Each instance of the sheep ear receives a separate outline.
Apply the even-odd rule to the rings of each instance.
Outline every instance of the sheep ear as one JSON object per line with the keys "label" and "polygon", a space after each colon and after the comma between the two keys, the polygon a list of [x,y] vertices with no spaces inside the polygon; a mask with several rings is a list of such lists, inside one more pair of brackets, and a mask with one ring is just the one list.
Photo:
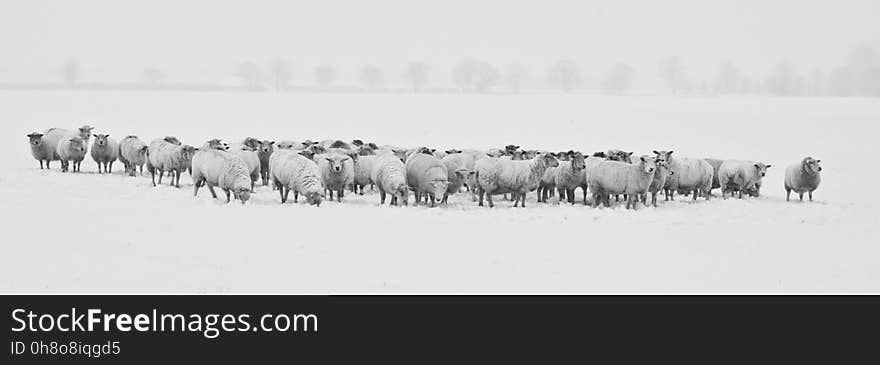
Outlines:
{"label": "sheep ear", "polygon": [[816,160],[817,163],[821,163],[821,160]]}
{"label": "sheep ear", "polygon": [[274,141],[270,141],[269,144],[271,145],[275,145],[276,142]]}
{"label": "sheep ear", "polygon": [[671,150],[667,152],[667,155],[672,155],[674,151]]}
{"label": "sheep ear", "polygon": [[640,157],[641,162],[646,163],[647,161],[643,155],[642,157]]}
{"label": "sheep ear", "polygon": [[772,166],[768,164],[768,165],[765,166],[765,168],[769,168]]}
{"label": "sheep ear", "polygon": [[626,155],[628,156],[632,156],[634,152],[627,152]]}
{"label": "sheep ear", "polygon": [[657,155],[660,155],[660,152],[656,151],[658,150],[653,150],[653,153]]}

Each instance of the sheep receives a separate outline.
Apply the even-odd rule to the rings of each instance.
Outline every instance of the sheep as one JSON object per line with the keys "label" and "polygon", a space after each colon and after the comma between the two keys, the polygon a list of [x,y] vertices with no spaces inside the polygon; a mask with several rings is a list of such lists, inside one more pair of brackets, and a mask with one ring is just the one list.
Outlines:
{"label": "sheep", "polygon": [[803,159],[799,163],[788,166],[785,171],[784,186],[786,193],[786,201],[790,201],[790,195],[793,190],[799,194],[800,201],[803,201],[804,192],[807,192],[811,202],[813,199],[813,192],[818,188],[821,181],[820,173],[823,168],[818,164],[822,161],[808,156]]}
{"label": "sheep", "polygon": [[260,160],[260,175],[262,182],[263,186],[268,186],[269,182],[269,161],[271,156],[274,152],[274,148],[275,142],[268,140],[261,140],[259,144],[257,151],[258,156]]}
{"label": "sheep", "polygon": [[[453,172],[461,170],[465,170],[470,172],[474,172],[475,161],[481,156],[486,157],[486,155],[478,153],[461,151],[462,150],[452,150],[457,152],[449,154],[441,160],[447,167],[447,170]],[[476,197],[475,190],[476,182],[474,178],[475,174],[468,174],[462,181],[462,185],[466,187],[471,194],[472,201],[476,202]],[[450,176],[450,183],[456,184],[451,180],[459,178]],[[460,187],[454,191],[457,192]]]}
{"label": "sheep", "polygon": [[721,165],[724,161],[719,159],[711,158],[705,158],[704,160],[712,166],[714,175],[713,173],[712,185],[707,194],[711,195],[713,190],[721,187],[719,180],[719,170]]}
{"label": "sheep", "polygon": [[375,183],[380,195],[380,205],[384,204],[387,194],[391,194],[390,205],[408,205],[408,200],[409,190],[406,179],[406,168],[400,156],[392,151],[377,154],[373,163],[371,174],[371,180]]}
{"label": "sheep", "polygon": [[56,150],[58,156],[62,166],[62,172],[69,172],[69,163],[73,162],[73,172],[81,172],[81,164],[85,157],[87,150],[85,141],[77,135],[74,135],[60,141]]}
{"label": "sheep", "polygon": [[334,152],[323,153],[314,155],[313,159],[318,166],[321,175],[325,190],[329,191],[329,199],[333,201],[333,193],[336,192],[336,198],[337,202],[341,202],[346,187],[353,183],[354,179],[354,164],[353,160],[357,158],[356,154],[349,155],[333,151]]}
{"label": "sheep", "polygon": [[[653,207],[657,207],[657,193],[661,191],[665,185],[666,181],[670,175],[674,174],[666,161],[659,161],[655,159],[656,169],[654,176],[647,192],[651,194],[651,204]],[[641,199],[643,204],[648,205],[647,200],[647,194],[642,194]]]}
{"label": "sheep", "polygon": [[44,167],[43,163],[45,160],[45,168],[49,170],[51,161],[58,160],[55,149],[51,148],[49,143],[43,138],[44,134],[35,132],[27,135],[29,139],[29,143],[33,157],[40,162],[41,171]]}
{"label": "sheep", "polygon": [[[541,177],[537,191],[537,196],[538,202],[546,203],[548,199],[554,197],[556,188],[555,181],[556,169],[560,167],[556,167],[548,168]],[[560,160],[560,165],[562,162]]]}
{"label": "sheep", "polygon": [[294,191],[294,202],[296,203],[300,194],[304,195],[308,203],[319,207],[323,199],[324,187],[318,166],[310,159],[292,150],[285,149],[276,151],[271,155],[269,165],[269,177],[275,187],[279,192],[282,204],[286,204],[290,192]]}
{"label": "sheep", "polygon": [[302,144],[298,142],[294,141],[286,140],[282,140],[275,144],[275,148],[279,150],[298,150],[302,149]]}
{"label": "sheep", "polygon": [[[458,193],[464,185],[473,180],[475,173],[473,169],[473,160],[471,156],[465,156],[460,153],[452,155],[446,155],[441,161],[446,167],[448,176],[448,184],[446,193],[443,195],[442,204],[448,204],[448,196]],[[470,167],[467,166],[467,162],[470,162]],[[464,157],[456,158],[454,156],[462,156]]]}
{"label": "sheep", "polygon": [[150,174],[153,187],[157,187],[156,178],[157,171],[159,174],[158,184],[161,184],[165,172],[169,172],[171,180],[169,185],[180,188],[180,177],[182,173],[191,167],[191,162],[193,157],[196,152],[196,148],[192,146],[177,145],[176,140],[171,140],[165,138],[152,141],[147,150],[145,167]]}
{"label": "sheep", "polygon": [[692,192],[694,201],[701,195],[709,201],[712,182],[715,174],[712,166],[706,161],[702,159],[680,158],[672,158],[673,151],[655,151],[653,151],[657,156],[656,160],[666,162],[673,174],[667,177],[664,187],[665,197],[665,201],[674,200],[674,192]]}
{"label": "sheep", "polygon": [[512,193],[515,199],[514,208],[521,202],[524,208],[526,193],[537,187],[542,176],[548,168],[559,166],[558,160],[551,154],[543,151],[530,160],[521,160],[517,161],[498,158],[487,158],[478,160],[475,164],[476,178],[479,200],[479,206],[483,206],[483,200],[484,194],[488,199],[489,207],[495,207],[491,195]]}
{"label": "sheep", "polygon": [[194,185],[194,196],[197,197],[200,188],[206,184],[213,197],[218,199],[214,187],[220,187],[226,195],[227,203],[231,202],[230,193],[244,204],[251,198],[251,180],[249,176],[249,170],[246,162],[239,157],[224,151],[199,149],[192,158],[192,177]]}
{"label": "sheep", "polygon": [[140,169],[140,174],[143,175],[143,167],[146,163],[146,155],[148,147],[147,145],[135,136],[128,136],[120,142],[120,160],[124,163],[126,171],[130,176],[136,176],[139,167]]}
{"label": "sheep", "polygon": [[629,163],[610,160],[600,162],[588,176],[588,184],[593,196],[593,207],[597,208],[601,201],[606,207],[610,207],[609,194],[626,194],[626,209],[636,209],[640,196],[646,194],[654,178],[656,167],[655,160],[649,156],[641,156],[636,163]]}
{"label": "sheep", "polygon": [[352,191],[361,195],[363,194],[364,187],[368,185],[372,187],[374,183],[371,178],[374,162],[377,156],[371,155],[365,156],[359,155],[354,164],[354,171],[355,169],[353,187]]}
{"label": "sheep", "polygon": [[431,154],[417,152],[408,157],[405,164],[406,172],[406,180],[409,187],[414,191],[415,197],[415,205],[418,206],[423,195],[427,201],[429,198],[433,208],[437,202],[441,202],[448,189],[448,173],[446,165]]}
{"label": "sheep", "polygon": [[258,152],[252,147],[242,144],[234,144],[230,146],[229,152],[241,158],[246,162],[251,180],[251,191],[253,194],[257,180],[261,177],[261,161]]}
{"label": "sheep", "polygon": [[[75,136],[81,138],[87,149],[91,136],[91,131],[95,128],[85,125],[74,131],[58,128],[50,128],[43,134],[44,143],[47,143],[47,148],[56,153],[59,145],[62,141],[67,140]],[[58,159],[57,157],[53,159]]]}
{"label": "sheep", "polygon": [[729,193],[738,192],[738,196],[741,200],[744,191],[750,194],[751,189],[756,189],[756,185],[760,184],[761,180],[766,174],[767,169],[772,166],[761,162],[728,160],[723,162],[719,170],[719,180],[722,190],[722,195],[725,199]]}
{"label": "sheep", "polygon": [[91,149],[91,158],[97,163],[99,174],[104,172],[111,173],[113,164],[118,158],[119,152],[119,144],[107,134],[95,134],[95,140]]}
{"label": "sheep", "polygon": [[568,157],[569,161],[560,162],[558,167],[554,168],[554,185],[559,194],[560,201],[565,199],[571,204],[575,204],[575,190],[580,187],[583,193],[584,205],[588,204],[586,199],[588,188],[584,170],[586,166],[584,157],[582,153],[573,151],[569,151],[563,155]]}

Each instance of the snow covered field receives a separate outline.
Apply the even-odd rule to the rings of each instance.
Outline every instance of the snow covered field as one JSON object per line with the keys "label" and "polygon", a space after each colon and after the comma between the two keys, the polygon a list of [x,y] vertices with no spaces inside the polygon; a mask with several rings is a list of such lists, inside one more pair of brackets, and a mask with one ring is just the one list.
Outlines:
{"label": "snow covered field", "polygon": [[[880,124],[880,100],[737,97],[613,97],[582,95],[373,95],[23,91],[1,91],[0,118],[7,131],[0,146],[5,165],[0,171],[0,204],[4,234],[0,259],[0,292],[110,292],[465,293],[770,292],[880,292],[880,204],[872,194],[880,175],[870,160]],[[280,203],[277,194],[262,186],[250,205],[222,204],[204,191],[194,200],[188,175],[183,188],[151,187],[148,178],[123,177],[118,163],[113,176],[99,175],[88,157],[80,175],[60,174],[57,161],[51,171],[42,171],[30,155],[26,134],[52,127],[74,128],[87,123],[117,139],[133,133],[147,141],[171,134],[192,145],[217,136],[232,141],[248,136],[275,139],[357,139],[408,146],[487,148],[513,143],[528,148],[597,151],[616,147],[647,154],[654,149],[673,149],[678,156],[753,159],[772,164],[759,199],[696,201],[683,199],[634,212],[618,207],[596,210],[577,205],[538,204],[530,193],[527,209],[510,208],[511,203],[499,198],[495,209],[479,208],[464,195],[452,197],[448,208],[378,207],[378,194],[346,195],[343,204],[328,202],[318,207]],[[823,160],[823,182],[812,203],[786,203],[782,186],[784,167],[809,155]]]}

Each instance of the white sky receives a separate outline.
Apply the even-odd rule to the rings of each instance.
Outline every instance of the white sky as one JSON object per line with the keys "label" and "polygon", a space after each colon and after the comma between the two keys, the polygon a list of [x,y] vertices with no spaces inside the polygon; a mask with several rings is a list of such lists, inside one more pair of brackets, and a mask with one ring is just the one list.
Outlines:
{"label": "white sky", "polygon": [[582,63],[591,75],[601,73],[617,61],[634,65],[642,76],[654,77],[659,58],[678,53],[695,76],[714,74],[720,62],[731,60],[743,70],[760,77],[779,60],[791,60],[799,71],[837,66],[855,44],[865,41],[880,45],[880,1],[876,0],[650,1],[621,0],[583,1],[371,0],[349,1],[327,0],[311,1],[103,0],[1,0],[0,5],[0,80],[54,77],[63,62],[72,57],[80,61],[90,76],[112,80],[138,80],[145,65],[160,67],[172,78],[229,78],[235,65],[248,59],[263,64],[277,55],[294,61],[298,82],[311,82],[311,68],[325,61],[353,71],[365,64],[402,68],[408,60],[423,60],[435,66],[436,78],[444,78],[452,64],[464,56],[475,56],[503,66],[514,61],[532,65],[533,72],[542,72],[551,61],[569,57]]}

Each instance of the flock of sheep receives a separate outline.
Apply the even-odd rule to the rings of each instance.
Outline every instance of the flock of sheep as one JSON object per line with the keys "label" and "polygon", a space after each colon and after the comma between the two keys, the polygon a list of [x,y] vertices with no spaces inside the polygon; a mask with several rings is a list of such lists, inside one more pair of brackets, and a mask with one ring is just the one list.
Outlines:
{"label": "flock of sheep", "polygon": [[[295,203],[302,194],[309,204],[318,206],[326,198],[342,201],[346,189],[362,195],[366,186],[379,190],[380,205],[390,196],[390,205],[408,205],[410,191],[414,194],[413,204],[446,204],[449,195],[466,189],[481,207],[487,199],[490,207],[494,206],[493,196],[502,195],[514,201],[514,207],[524,206],[528,192],[537,191],[537,202],[545,202],[558,193],[559,200],[574,204],[576,188],[582,189],[584,205],[588,204],[587,191],[591,193],[593,207],[610,206],[612,195],[618,202],[622,196],[627,208],[636,209],[640,204],[657,206],[657,194],[662,191],[667,201],[673,199],[675,193],[710,199],[713,189],[721,188],[723,197],[733,194],[759,196],[763,177],[770,165],[761,162],[699,158],[680,158],[671,151],[653,151],[653,155],[633,157],[633,153],[614,150],[589,154],[575,151],[555,152],[524,150],[514,145],[481,151],[452,149],[444,152],[424,147],[406,149],[388,145],[382,146],[361,141],[326,140],[321,142],[268,141],[249,137],[238,143],[228,144],[218,139],[209,140],[200,148],[182,144],[175,136],[156,139],[148,145],[135,136],[128,136],[118,142],[104,134],[95,134],[90,156],[98,165],[98,171],[111,173],[114,161],[120,160],[130,176],[142,175],[145,165],[155,185],[169,172],[172,185],[179,188],[181,174],[187,170],[193,179],[195,196],[204,185],[217,198],[215,186],[224,191],[228,203],[233,197],[243,203],[249,200],[259,179],[264,186],[271,184],[279,193],[282,203],[286,203],[292,190]],[[32,155],[46,169],[52,161],[60,160],[63,172],[78,172],[88,152],[93,128],[85,125],[77,130],[52,128],[43,133],[28,134]],[[792,190],[802,199],[805,192],[811,199],[820,182],[820,161],[807,157],[786,169],[784,185],[789,200]]]}

